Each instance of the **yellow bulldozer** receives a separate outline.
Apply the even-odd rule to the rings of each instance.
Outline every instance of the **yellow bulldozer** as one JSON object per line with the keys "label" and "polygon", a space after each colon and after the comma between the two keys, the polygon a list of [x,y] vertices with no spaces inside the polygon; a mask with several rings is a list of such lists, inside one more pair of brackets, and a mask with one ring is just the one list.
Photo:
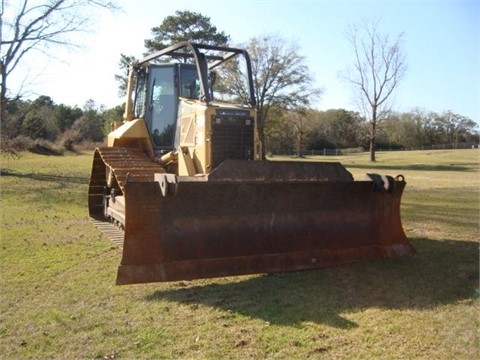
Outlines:
{"label": "yellow bulldozer", "polygon": [[[404,177],[369,174],[366,180],[356,181],[340,162],[265,161],[257,130],[254,89],[249,53],[242,49],[182,42],[155,53],[130,65],[124,120],[109,134],[107,146],[95,150],[88,194],[89,215],[105,234],[122,246],[123,254],[117,274],[117,285],[231,276],[247,274],[285,272],[336,266],[362,261],[415,253],[403,230],[400,215],[400,201],[406,183]],[[237,86],[236,92],[228,93],[232,86]]]}

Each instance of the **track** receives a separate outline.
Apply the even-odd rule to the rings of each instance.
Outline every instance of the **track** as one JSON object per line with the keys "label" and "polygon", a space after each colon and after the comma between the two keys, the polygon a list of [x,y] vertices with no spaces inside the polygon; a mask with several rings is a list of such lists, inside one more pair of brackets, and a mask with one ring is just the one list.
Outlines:
{"label": "track", "polygon": [[115,244],[119,246],[123,246],[124,235],[124,231],[115,226],[111,223],[102,218],[97,218],[91,217],[92,221],[96,227],[98,229],[110,240]]}
{"label": "track", "polygon": [[95,156],[99,156],[103,162],[113,173],[121,190],[124,191],[124,186],[126,181],[145,182],[149,182],[154,181],[154,174],[166,172],[161,165],[151,160],[141,149],[133,148],[111,147],[97,149]]}
{"label": "track", "polygon": [[161,165],[154,162],[140,149],[134,148],[108,147],[106,148],[100,148],[95,151],[89,187],[89,214],[95,226],[108,238],[114,243],[119,246],[123,246],[124,235],[124,231],[105,219],[104,214],[105,210],[104,205],[105,190],[107,186],[106,178],[107,168],[111,171],[121,192],[123,193],[126,181],[145,182],[150,182],[154,180],[154,174],[165,172]]}

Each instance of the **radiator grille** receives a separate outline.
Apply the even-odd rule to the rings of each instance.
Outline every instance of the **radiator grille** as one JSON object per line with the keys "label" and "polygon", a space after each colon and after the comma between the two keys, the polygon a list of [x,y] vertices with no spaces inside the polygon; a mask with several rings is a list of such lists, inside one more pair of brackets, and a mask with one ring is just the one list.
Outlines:
{"label": "radiator grille", "polygon": [[212,117],[212,134],[211,138],[212,144],[212,167],[214,168],[227,159],[242,159],[247,160],[253,158],[253,142],[254,132],[253,119],[249,117],[237,116],[219,116],[217,115]]}

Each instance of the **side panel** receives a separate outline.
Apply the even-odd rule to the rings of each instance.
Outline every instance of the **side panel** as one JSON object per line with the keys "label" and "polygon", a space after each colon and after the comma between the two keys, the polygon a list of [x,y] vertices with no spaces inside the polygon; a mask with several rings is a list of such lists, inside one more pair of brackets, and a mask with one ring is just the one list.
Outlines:
{"label": "side panel", "polygon": [[400,200],[405,184],[397,181],[392,193],[373,192],[373,182],[332,181],[328,182],[179,182],[177,196],[162,197],[158,183],[126,183],[126,218],[123,257],[118,271],[117,284],[124,284],[214,277],[267,272],[278,272],[327,267],[397,255],[410,254],[416,252],[405,237],[400,220]]}

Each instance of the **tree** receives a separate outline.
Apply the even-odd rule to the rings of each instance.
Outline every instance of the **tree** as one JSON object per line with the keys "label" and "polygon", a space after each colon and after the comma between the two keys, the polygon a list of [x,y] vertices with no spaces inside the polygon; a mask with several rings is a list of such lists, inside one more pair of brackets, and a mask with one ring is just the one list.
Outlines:
{"label": "tree", "polygon": [[20,134],[31,138],[32,139],[44,139],[52,141],[56,139],[58,130],[52,120],[53,118],[54,104],[52,99],[48,96],[42,95],[32,102],[28,108],[22,123],[20,130]]}
{"label": "tree", "polygon": [[167,16],[160,26],[151,29],[154,38],[145,40],[145,46],[149,52],[153,52],[161,50],[171,45],[184,41],[188,41],[211,45],[226,45],[230,39],[223,31],[219,32],[215,26],[210,23],[210,18],[198,13],[194,12],[188,11],[176,11],[175,15]]}
{"label": "tree", "polygon": [[474,121],[467,117],[454,113],[451,110],[443,112],[442,114],[433,114],[433,120],[437,138],[437,142],[443,144],[453,144],[454,148],[457,148],[461,143],[465,143],[470,134],[474,133],[477,125]]}
{"label": "tree", "polygon": [[106,134],[110,133],[113,129],[114,128],[114,124],[119,122],[122,121],[124,112],[125,112],[125,105],[119,105],[115,107],[107,110],[103,113],[104,122],[105,124],[105,128],[104,130]]}
{"label": "tree", "polygon": [[38,52],[51,56],[51,46],[77,46],[69,39],[69,35],[87,30],[92,23],[91,19],[92,15],[91,10],[98,7],[112,9],[116,8],[111,0],[49,0],[37,1],[32,3],[27,0],[13,1],[9,3],[4,0],[0,0],[0,74],[1,78],[0,97],[1,117],[4,118],[4,110],[7,103],[7,98],[20,98],[21,94],[10,94],[7,79],[29,55]]}
{"label": "tree", "polygon": [[[0,128],[1,140],[0,144],[1,146],[1,150],[5,150],[6,139],[12,139],[18,136],[20,132],[21,125],[28,106],[24,102],[18,101],[13,101],[6,104],[6,108],[1,109],[2,116],[1,114]],[[3,113],[7,113],[10,115],[8,117],[4,116]]]}
{"label": "tree", "polygon": [[269,126],[265,130],[265,148],[273,154],[286,150],[290,151],[295,143],[295,135],[291,120],[290,120],[288,112],[278,108],[273,107],[270,109]]}
{"label": "tree", "polygon": [[293,126],[295,138],[295,155],[300,158],[304,157],[303,153],[306,148],[307,141],[310,134],[310,124],[312,120],[312,114],[307,109],[303,108],[299,108],[289,112],[289,118]]}
{"label": "tree", "polygon": [[339,147],[356,147],[360,145],[362,141],[361,134],[362,136],[361,126],[363,119],[357,113],[343,109],[331,109],[317,113],[316,118],[318,125],[316,126],[321,126],[323,134],[328,141],[334,144],[336,148]]}
{"label": "tree", "polygon": [[347,31],[346,36],[353,49],[355,58],[354,63],[345,73],[344,79],[353,86],[358,93],[358,98],[361,108],[367,114],[370,121],[370,161],[375,162],[375,152],[377,125],[381,119],[381,115],[387,108],[386,103],[405,75],[406,71],[405,55],[402,49],[402,33],[391,41],[388,35],[382,35],[378,29],[379,22],[375,20],[366,20],[358,25],[354,25]]}
{"label": "tree", "polygon": [[84,112],[80,108],[76,107],[71,107],[67,105],[61,104],[55,106],[53,112],[53,121],[59,132],[63,132],[70,128],[76,120],[82,116]]}
{"label": "tree", "polygon": [[47,125],[44,118],[40,115],[35,112],[29,112],[25,117],[22,123],[21,127],[20,134],[28,137],[32,139],[46,139],[48,136],[48,132]]}
{"label": "tree", "polygon": [[119,68],[122,72],[122,74],[117,74],[115,75],[115,79],[119,84],[118,96],[121,97],[125,97],[127,92],[128,78],[129,65],[136,60],[138,60],[133,56],[129,56],[122,53],[120,56],[121,57],[119,63]]}
{"label": "tree", "polygon": [[[195,42],[212,45],[223,45],[227,44],[230,37],[223,32],[219,32],[215,26],[211,24],[210,18],[198,13],[187,11],[176,11],[174,15],[167,16],[160,25],[151,29],[153,38],[144,40],[144,44],[147,50],[146,54],[155,52],[180,42],[187,41]],[[128,77],[128,68],[129,64],[138,59],[135,56],[122,54],[119,64],[120,74],[115,75],[115,78],[119,84],[119,96],[125,96],[126,92]]]}
{"label": "tree", "polygon": [[103,117],[101,116],[101,112],[93,100],[88,100],[85,105],[83,111],[83,115],[77,120],[74,122],[73,129],[78,131],[78,141],[88,141],[99,142],[104,140],[105,134],[105,126]]}
{"label": "tree", "polygon": [[[265,127],[268,121],[270,110],[276,108],[291,111],[301,108],[308,108],[313,100],[319,98],[322,90],[314,87],[314,80],[305,62],[305,58],[299,55],[299,48],[296,43],[287,41],[276,35],[272,35],[259,38],[253,38],[245,47],[250,55],[253,77],[257,111],[257,128],[261,143],[265,146]],[[262,155],[266,155],[263,148]]]}

